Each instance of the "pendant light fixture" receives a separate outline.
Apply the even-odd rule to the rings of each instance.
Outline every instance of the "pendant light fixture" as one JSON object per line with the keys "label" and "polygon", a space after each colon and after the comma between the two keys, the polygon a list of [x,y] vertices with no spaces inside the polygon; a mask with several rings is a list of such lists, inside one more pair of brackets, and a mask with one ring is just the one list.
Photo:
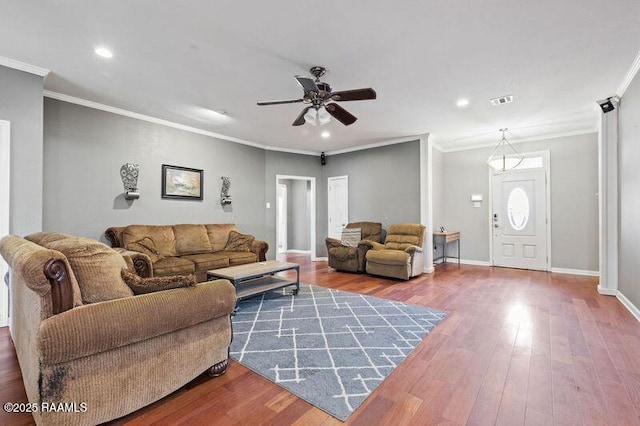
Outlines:
{"label": "pendant light fixture", "polygon": [[502,133],[502,138],[490,156],[487,160],[487,164],[495,170],[500,171],[504,171],[514,169],[522,162],[524,157],[516,151],[514,147],[508,142],[505,136],[505,132],[509,129],[505,128],[499,129]]}

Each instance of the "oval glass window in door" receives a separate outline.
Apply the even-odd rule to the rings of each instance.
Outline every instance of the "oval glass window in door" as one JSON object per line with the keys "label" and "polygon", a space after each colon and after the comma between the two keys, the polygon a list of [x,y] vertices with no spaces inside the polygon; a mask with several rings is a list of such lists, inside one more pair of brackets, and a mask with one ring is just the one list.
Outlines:
{"label": "oval glass window in door", "polygon": [[507,205],[507,214],[510,225],[514,230],[519,231],[524,229],[528,222],[530,214],[530,208],[529,199],[525,191],[521,188],[517,187],[512,190],[508,198]]}

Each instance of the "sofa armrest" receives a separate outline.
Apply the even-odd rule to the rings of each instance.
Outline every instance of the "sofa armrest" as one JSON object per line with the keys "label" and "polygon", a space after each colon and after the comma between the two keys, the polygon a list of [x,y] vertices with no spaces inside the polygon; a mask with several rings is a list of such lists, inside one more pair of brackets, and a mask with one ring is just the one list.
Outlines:
{"label": "sofa armrest", "polygon": [[386,248],[384,244],[378,243],[374,241],[367,240],[363,240],[358,244],[364,244],[368,245],[370,249],[375,250],[382,250]]}
{"label": "sofa armrest", "polygon": [[333,238],[328,237],[328,238],[325,239],[327,250],[327,251],[331,248],[339,247],[343,247],[344,246],[340,240]]}
{"label": "sofa armrest", "polygon": [[153,266],[150,258],[147,254],[122,248],[114,248],[117,252],[123,256],[127,265],[132,264],[138,276],[145,278],[153,277]]}
{"label": "sofa armrest", "polygon": [[110,227],[105,230],[104,234],[106,239],[110,242],[112,248],[123,247],[122,235],[124,231],[125,227]]}
{"label": "sofa armrest", "polygon": [[198,284],[194,287],[173,289],[81,306],[42,321],[38,334],[38,342],[40,353],[40,362],[45,365],[52,365],[118,348],[174,331],[186,328],[216,318],[231,315],[236,303],[235,287],[227,280],[216,280]]}
{"label": "sofa armrest", "polygon": [[256,254],[257,258],[257,261],[261,262],[266,260],[266,251],[267,253],[269,247],[267,242],[259,240],[254,240],[252,244],[252,248],[251,251]]}

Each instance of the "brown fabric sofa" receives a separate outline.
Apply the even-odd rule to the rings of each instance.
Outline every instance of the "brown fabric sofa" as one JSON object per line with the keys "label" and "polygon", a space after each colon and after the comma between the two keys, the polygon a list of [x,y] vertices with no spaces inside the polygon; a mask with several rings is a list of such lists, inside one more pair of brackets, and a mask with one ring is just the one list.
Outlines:
{"label": "brown fabric sofa", "polygon": [[114,250],[98,241],[61,234],[39,233],[23,238],[11,235],[0,240],[0,253],[10,267],[7,279],[10,286],[10,330],[17,354],[28,399],[40,408],[43,404],[76,403],[71,412],[33,411],[37,425],[93,425],[119,418],[162,398],[186,384],[207,370],[212,376],[225,372],[232,334],[230,316],[236,302],[235,290],[227,280],[218,280],[187,287],[134,296],[121,279],[121,270],[127,266],[126,260]]}
{"label": "brown fabric sofa", "polygon": [[[137,273],[142,277],[177,275],[195,273],[197,281],[204,281],[208,270],[266,260],[268,245],[265,241],[254,240],[252,236],[245,236],[250,243],[244,247],[228,248],[229,238],[232,231],[239,233],[236,224],[182,224],[178,225],[131,225],[124,227],[110,227],[105,232],[105,236],[119,252],[132,257]],[[137,243],[149,238],[155,247],[157,253],[141,253],[142,248]]]}
{"label": "brown fabric sofa", "polygon": [[400,224],[393,224],[388,227],[384,245],[383,244],[373,243],[371,248],[366,254],[366,272],[370,274],[407,280],[422,273],[424,268],[424,255],[423,248],[425,232],[425,226],[419,224],[404,223]]}
{"label": "brown fabric sofa", "polygon": [[328,265],[336,270],[360,273],[365,273],[365,256],[367,252],[372,246],[371,242],[381,243],[382,227],[381,223],[373,222],[355,222],[347,224],[345,227],[350,229],[361,228],[361,240],[356,247],[346,246],[339,240],[332,238],[326,238],[326,243],[328,258]]}

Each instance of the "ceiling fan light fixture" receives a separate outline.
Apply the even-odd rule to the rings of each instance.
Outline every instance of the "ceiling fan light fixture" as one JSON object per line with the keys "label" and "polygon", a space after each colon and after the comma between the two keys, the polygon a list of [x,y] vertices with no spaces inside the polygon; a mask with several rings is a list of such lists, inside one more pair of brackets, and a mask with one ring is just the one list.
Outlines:
{"label": "ceiling fan light fixture", "polygon": [[321,126],[326,124],[330,122],[331,118],[331,116],[324,107],[319,109],[317,113],[317,117],[318,121]]}
{"label": "ceiling fan light fixture", "polygon": [[518,153],[516,149],[508,142],[505,136],[505,132],[509,129],[505,128],[499,129],[502,133],[502,138],[486,162],[492,168],[497,171],[504,171],[514,169],[523,161],[524,157],[522,154]]}
{"label": "ceiling fan light fixture", "polygon": [[318,113],[316,109],[312,108],[310,108],[304,116],[305,121],[309,124],[316,126],[317,124],[317,117]]}

